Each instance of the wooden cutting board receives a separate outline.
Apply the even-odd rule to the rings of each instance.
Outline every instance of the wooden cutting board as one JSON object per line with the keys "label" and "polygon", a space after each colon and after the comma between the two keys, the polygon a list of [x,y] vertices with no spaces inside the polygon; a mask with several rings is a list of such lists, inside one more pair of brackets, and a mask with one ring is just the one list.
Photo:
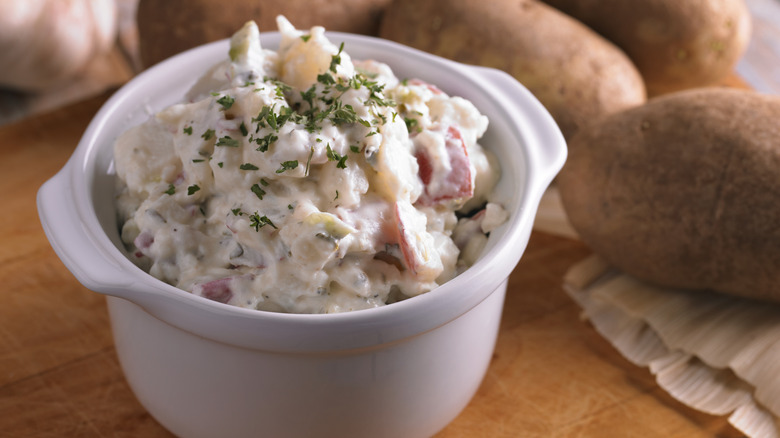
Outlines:
{"label": "wooden cutting board", "polygon": [[[39,223],[35,203],[37,188],[65,164],[90,120],[108,96],[101,97],[0,128],[0,197],[4,206],[0,230],[0,437],[167,437],[171,436],[137,402],[124,380],[114,349],[103,297],[82,287],[53,253]],[[562,277],[568,267],[590,254],[580,242],[535,231],[524,256],[512,274],[497,347],[485,380],[469,407],[437,437],[443,438],[560,437],[740,437],[723,418],[706,415],[685,407],[657,387],[650,373],[627,362],[581,318],[578,306],[561,290]]]}

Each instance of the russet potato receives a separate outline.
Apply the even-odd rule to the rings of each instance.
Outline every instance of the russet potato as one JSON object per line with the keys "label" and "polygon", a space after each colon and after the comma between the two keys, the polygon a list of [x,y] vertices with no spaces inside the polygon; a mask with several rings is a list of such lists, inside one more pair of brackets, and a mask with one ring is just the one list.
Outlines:
{"label": "russet potato", "polygon": [[780,301],[780,107],[780,97],[763,95],[747,90],[716,88],[700,88],[652,98],[645,105],[614,114],[581,130],[569,143],[569,158],[557,180],[566,214],[583,241],[596,253],[621,270],[651,283],[667,287],[710,290],[760,299]]}
{"label": "russet potato", "polygon": [[649,95],[657,95],[689,88],[715,85],[729,75],[746,48],[749,40],[751,25],[750,13],[743,0],[542,0],[583,22],[624,50],[633,61],[644,77]]}
{"label": "russet potato", "polygon": [[261,31],[273,31],[277,29],[275,19],[278,14],[285,15],[298,29],[307,29],[316,25],[324,26],[327,30],[374,35],[377,31],[381,14],[390,0],[233,0],[229,1],[215,0],[139,0],[137,18],[140,58],[143,66],[147,67],[187,49],[206,43],[229,37],[247,21],[255,20]]}
{"label": "russet potato", "polygon": [[477,0],[432,0],[421,2],[414,0],[395,0],[383,14],[379,36],[460,62],[497,68],[508,72],[529,89],[548,109],[567,138],[574,134],[579,128],[604,115],[643,103],[646,99],[644,84],[636,68],[624,53],[614,45],[577,21],[545,4],[528,0],[499,0],[488,2]]}

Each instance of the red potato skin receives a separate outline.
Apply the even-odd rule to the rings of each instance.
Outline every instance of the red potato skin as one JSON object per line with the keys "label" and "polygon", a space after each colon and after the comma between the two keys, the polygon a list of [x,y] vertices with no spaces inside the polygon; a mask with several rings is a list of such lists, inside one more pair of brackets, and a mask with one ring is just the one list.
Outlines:
{"label": "red potato skin", "polygon": [[424,186],[424,192],[417,201],[422,205],[430,206],[453,200],[470,199],[474,194],[474,188],[470,161],[467,148],[462,138],[460,130],[453,126],[449,126],[445,136],[447,154],[451,170],[445,177],[447,184],[435,191],[431,191],[430,183],[433,176],[433,170],[430,158],[424,149],[415,150],[415,155],[419,168],[418,174]]}
{"label": "red potato skin", "polygon": [[649,95],[654,96],[690,88],[717,85],[730,74],[747,47],[752,27],[750,13],[743,0],[544,0],[544,2],[581,21],[614,43],[626,52],[640,71],[645,81]]}
{"label": "red potato skin", "polygon": [[654,284],[674,288],[712,290],[735,295],[780,302],[780,122],[780,97],[763,95],[746,90],[703,88],[653,98],[645,105],[613,115],[580,131],[569,143],[569,158],[557,180],[564,208],[572,225],[590,248],[622,271]]}

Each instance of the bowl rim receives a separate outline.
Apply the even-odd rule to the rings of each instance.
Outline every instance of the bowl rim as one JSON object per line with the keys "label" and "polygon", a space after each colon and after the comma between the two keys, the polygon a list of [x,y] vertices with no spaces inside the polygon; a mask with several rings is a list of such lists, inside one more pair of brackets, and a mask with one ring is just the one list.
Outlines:
{"label": "bowl rim", "polygon": [[[515,120],[526,171],[520,200],[504,226],[503,239],[485,251],[476,263],[458,276],[431,291],[391,305],[335,314],[293,314],[265,312],[214,302],[158,280],[134,265],[112,242],[98,220],[89,181],[96,166],[96,150],[114,142],[105,138],[106,124],[119,117],[128,97],[139,92],[151,81],[182,64],[209,58],[216,52],[227,53],[228,38],[190,49],[161,62],[140,73],[115,92],[92,119],[71,158],[59,173],[39,190],[38,203],[46,233],[59,256],[83,284],[94,291],[131,300],[159,318],[181,328],[229,342],[256,347],[258,342],[236,341],[235,336],[262,328],[277,331],[291,330],[300,333],[347,336],[357,330],[382,331],[381,342],[388,342],[430,330],[455,318],[477,305],[506,282],[525,249],[541,195],[563,164],[566,146],[559,129],[549,114],[529,91],[506,73],[483,67],[468,66],[377,37],[329,31],[325,35],[332,41],[345,41],[347,54],[357,45],[436,69],[451,72],[490,97],[510,115],[526,117],[525,128],[532,128],[527,132],[521,131]],[[50,186],[61,186],[57,191],[72,197],[75,212],[92,247],[119,271],[132,267],[120,281],[96,280],[77,256],[64,250],[51,225],[51,217],[43,213],[46,202],[51,202],[55,190]],[[260,37],[264,47],[276,47],[280,39],[280,32],[263,32]],[[534,157],[529,148],[529,142],[548,149],[547,157]],[[377,342],[375,333],[360,341],[349,345],[366,346]],[[212,315],[213,321],[197,324],[186,323],[188,319]],[[511,96],[512,102],[501,87],[516,87]],[[230,335],[223,333],[225,324],[234,326]],[[415,327],[411,330],[397,329],[404,326]],[[315,342],[303,342],[312,348]],[[215,58],[203,71],[220,58]]]}

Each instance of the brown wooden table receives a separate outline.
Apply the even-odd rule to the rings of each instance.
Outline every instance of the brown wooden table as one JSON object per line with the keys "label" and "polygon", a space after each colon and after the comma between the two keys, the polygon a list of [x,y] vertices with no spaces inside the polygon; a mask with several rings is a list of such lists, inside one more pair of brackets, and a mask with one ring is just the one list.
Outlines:
{"label": "brown wooden table", "polygon": [[[165,437],[170,436],[137,402],[123,378],[115,353],[103,296],[83,288],[58,259],[44,236],[34,201],[39,186],[65,164],[89,121],[108,96],[104,96],[0,128],[0,198],[4,207],[0,229],[0,437]],[[706,415],[685,407],[658,388],[649,372],[627,362],[581,318],[579,309],[561,289],[562,276],[569,266],[590,253],[581,243],[535,231],[525,255],[512,274],[497,348],[486,378],[471,404],[439,437],[499,438],[504,437],[740,437],[723,418]]]}

